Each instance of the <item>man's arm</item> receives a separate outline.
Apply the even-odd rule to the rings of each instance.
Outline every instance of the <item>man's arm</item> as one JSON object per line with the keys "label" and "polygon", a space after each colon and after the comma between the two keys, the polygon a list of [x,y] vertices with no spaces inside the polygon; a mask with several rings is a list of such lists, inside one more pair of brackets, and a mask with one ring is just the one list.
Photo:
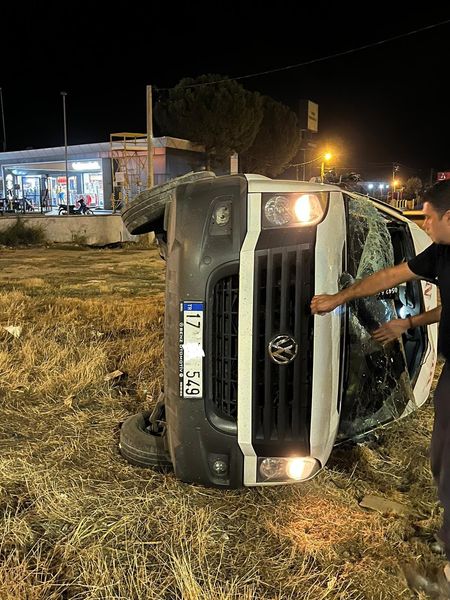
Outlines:
{"label": "man's arm", "polygon": [[394,287],[399,284],[408,281],[419,278],[416,274],[411,271],[406,262],[395,266],[384,269],[359,281],[335,294],[329,295],[315,295],[311,302],[311,310],[313,314],[325,314],[333,310],[338,306],[354,299],[373,295],[381,291]]}
{"label": "man's arm", "polygon": [[401,336],[406,331],[411,328],[427,325],[434,323],[439,322],[441,314],[441,305],[431,310],[405,319],[394,319],[384,324],[372,334],[373,338],[382,344],[387,343]]}

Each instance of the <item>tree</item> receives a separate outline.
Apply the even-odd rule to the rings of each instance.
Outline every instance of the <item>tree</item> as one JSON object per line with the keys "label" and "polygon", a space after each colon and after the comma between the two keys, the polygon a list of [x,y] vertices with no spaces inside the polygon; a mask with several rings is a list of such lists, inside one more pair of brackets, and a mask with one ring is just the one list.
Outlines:
{"label": "tree", "polygon": [[262,118],[262,100],[259,94],[245,90],[240,84],[223,76],[209,74],[194,78],[185,78],[169,91],[167,98],[159,100],[155,108],[155,118],[161,130],[167,135],[184,138],[205,145],[207,169],[211,167],[211,158],[216,157],[219,161],[235,152],[240,153],[246,150],[252,143],[258,131]]}
{"label": "tree", "polygon": [[243,171],[275,177],[284,171],[298,151],[301,139],[297,116],[291,109],[269,97],[263,96],[263,117],[261,125],[252,145],[241,157],[241,166]]}
{"label": "tree", "polygon": [[421,179],[417,177],[411,177],[406,181],[405,185],[405,189],[403,195],[406,199],[416,199],[422,189],[423,185]]}

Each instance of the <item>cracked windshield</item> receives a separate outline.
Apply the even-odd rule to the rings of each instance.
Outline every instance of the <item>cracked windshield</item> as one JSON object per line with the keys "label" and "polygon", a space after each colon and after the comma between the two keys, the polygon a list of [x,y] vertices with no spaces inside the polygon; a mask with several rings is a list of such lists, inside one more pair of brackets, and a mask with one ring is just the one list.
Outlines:
{"label": "cracked windshield", "polygon": [[[342,439],[362,433],[401,415],[409,401],[413,399],[413,393],[408,374],[403,343],[400,339],[383,347],[371,337],[371,333],[382,324],[397,317],[393,300],[368,297],[350,302],[348,306],[348,371],[342,407],[342,415],[338,439]],[[348,197],[348,263],[346,280],[344,286],[394,264],[394,254],[390,235],[385,221],[375,207],[362,199]]]}

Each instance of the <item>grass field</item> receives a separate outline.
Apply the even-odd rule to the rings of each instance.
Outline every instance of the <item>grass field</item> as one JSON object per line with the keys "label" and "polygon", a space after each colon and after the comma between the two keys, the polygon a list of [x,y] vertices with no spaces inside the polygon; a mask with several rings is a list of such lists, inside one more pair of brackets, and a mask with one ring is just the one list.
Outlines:
{"label": "grass field", "polygon": [[[302,485],[228,491],[183,484],[170,475],[129,466],[118,453],[119,424],[129,415],[150,406],[162,387],[163,368],[164,266],[155,249],[0,249],[0,259],[0,600],[174,600],[221,600],[298,599],[305,600],[410,599],[418,597],[407,588],[401,570],[403,564],[436,565],[441,561],[430,552],[428,544],[439,524],[440,511],[428,466],[428,449],[433,415],[430,403],[410,417],[381,431],[378,442],[336,448],[328,465],[314,480]],[[412,510],[409,516],[384,515],[359,507],[360,499],[369,493],[400,502]],[[116,369],[125,373],[121,378],[105,381],[105,376]],[[18,338],[3,328],[7,326],[21,327]]]}

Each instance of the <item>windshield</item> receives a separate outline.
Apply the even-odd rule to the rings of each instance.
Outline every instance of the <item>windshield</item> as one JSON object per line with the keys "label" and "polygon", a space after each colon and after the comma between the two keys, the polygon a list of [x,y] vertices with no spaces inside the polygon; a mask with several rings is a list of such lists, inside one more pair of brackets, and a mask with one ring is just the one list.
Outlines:
{"label": "windshield", "polygon": [[[407,368],[403,344],[399,339],[383,347],[371,337],[371,333],[382,324],[397,317],[393,300],[381,299],[374,296],[353,301],[348,304],[347,355],[347,372],[344,378],[344,390],[342,402],[341,419],[338,439],[352,437],[399,417],[403,412],[409,401],[414,399]],[[390,234],[383,216],[368,199],[346,196],[348,217],[347,250],[348,274],[343,282],[344,286],[394,264],[394,254]]]}

